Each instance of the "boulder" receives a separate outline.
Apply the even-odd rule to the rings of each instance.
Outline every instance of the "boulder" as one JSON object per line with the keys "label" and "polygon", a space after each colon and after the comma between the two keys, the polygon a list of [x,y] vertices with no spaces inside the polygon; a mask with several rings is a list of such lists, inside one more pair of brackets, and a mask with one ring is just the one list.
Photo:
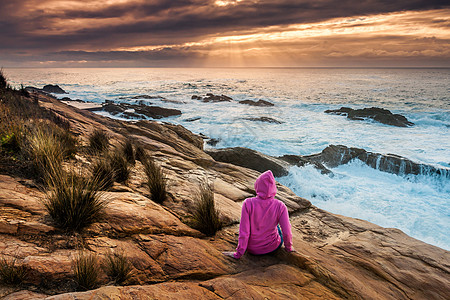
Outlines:
{"label": "boulder", "polygon": [[254,117],[244,118],[245,120],[256,121],[270,123],[281,124],[285,122],[281,121],[268,117],[262,116],[264,117]]}
{"label": "boulder", "polygon": [[274,106],[274,104],[270,102],[261,99],[257,101],[251,100],[242,100],[238,102],[241,104],[245,104],[253,106],[260,106],[265,107]]}
{"label": "boulder", "polygon": [[204,102],[231,102],[233,99],[231,97],[224,95],[215,95],[211,93],[207,93],[205,97],[197,96],[198,95],[194,95],[190,98],[193,99],[200,100]]}
{"label": "boulder", "polygon": [[372,119],[376,121],[384,124],[389,125],[400,127],[407,127],[412,126],[415,124],[407,120],[407,118],[402,115],[398,114],[393,114],[388,110],[380,108],[375,107],[360,109],[353,109],[346,107],[341,107],[340,109],[334,110],[326,110],[325,113],[335,114],[340,115],[346,115],[350,119],[355,120],[359,120]]}
{"label": "boulder", "polygon": [[[166,117],[181,115],[181,111],[176,109],[172,109],[155,106],[151,106],[143,104],[116,103],[110,101],[106,101],[102,106],[97,108],[89,109],[91,111],[106,111],[113,115],[123,114],[124,117],[131,118],[144,118],[141,116],[146,116],[155,119],[160,119]],[[128,111],[129,110],[134,110],[134,112]]]}
{"label": "boulder", "polygon": [[45,85],[42,90],[45,92],[49,93],[58,94],[68,94],[62,88],[57,85]]}

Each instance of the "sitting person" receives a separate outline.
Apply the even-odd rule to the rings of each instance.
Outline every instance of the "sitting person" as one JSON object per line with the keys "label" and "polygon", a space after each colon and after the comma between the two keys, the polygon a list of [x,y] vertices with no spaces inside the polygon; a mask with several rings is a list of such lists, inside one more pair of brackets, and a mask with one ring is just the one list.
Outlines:
{"label": "sitting person", "polygon": [[224,252],[222,254],[238,259],[244,254],[247,249],[249,253],[256,255],[268,254],[277,250],[281,247],[284,240],[285,250],[289,252],[295,251],[292,247],[292,236],[287,207],[283,202],[274,198],[276,194],[277,190],[274,177],[270,170],[261,174],[255,182],[255,189],[258,196],[251,198],[247,198],[244,202],[242,208],[238,244],[236,252]]}

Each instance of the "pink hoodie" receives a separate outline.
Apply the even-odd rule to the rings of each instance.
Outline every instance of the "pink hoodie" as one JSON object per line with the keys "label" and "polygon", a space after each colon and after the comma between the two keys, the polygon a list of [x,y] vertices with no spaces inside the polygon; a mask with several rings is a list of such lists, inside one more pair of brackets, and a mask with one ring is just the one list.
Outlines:
{"label": "pink hoodie", "polygon": [[253,198],[247,198],[244,202],[242,207],[238,246],[236,251],[233,256],[238,259],[244,254],[246,250],[253,254],[259,255],[269,253],[277,249],[280,245],[281,239],[278,233],[277,226],[279,223],[283,234],[284,245],[287,251],[292,251],[292,241],[291,224],[290,226],[288,211],[285,204],[273,197],[276,195],[277,190],[274,177],[270,169],[259,176],[254,185],[256,190],[257,196]]}

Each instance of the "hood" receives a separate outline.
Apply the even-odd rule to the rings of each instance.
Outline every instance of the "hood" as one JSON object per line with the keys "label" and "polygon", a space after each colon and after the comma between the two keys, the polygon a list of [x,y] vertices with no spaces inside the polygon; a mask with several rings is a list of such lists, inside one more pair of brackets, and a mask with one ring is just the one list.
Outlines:
{"label": "hood", "polygon": [[254,186],[257,194],[258,198],[263,199],[268,199],[272,198],[276,195],[277,191],[277,190],[274,177],[271,171],[269,170],[260,175],[257,179]]}

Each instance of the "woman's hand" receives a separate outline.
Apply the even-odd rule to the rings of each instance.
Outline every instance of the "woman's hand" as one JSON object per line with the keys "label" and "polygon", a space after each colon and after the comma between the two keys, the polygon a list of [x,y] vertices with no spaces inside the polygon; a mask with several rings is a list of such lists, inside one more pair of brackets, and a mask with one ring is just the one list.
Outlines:
{"label": "woman's hand", "polygon": [[222,252],[223,255],[231,257],[235,259],[236,259],[234,256],[234,252]]}

